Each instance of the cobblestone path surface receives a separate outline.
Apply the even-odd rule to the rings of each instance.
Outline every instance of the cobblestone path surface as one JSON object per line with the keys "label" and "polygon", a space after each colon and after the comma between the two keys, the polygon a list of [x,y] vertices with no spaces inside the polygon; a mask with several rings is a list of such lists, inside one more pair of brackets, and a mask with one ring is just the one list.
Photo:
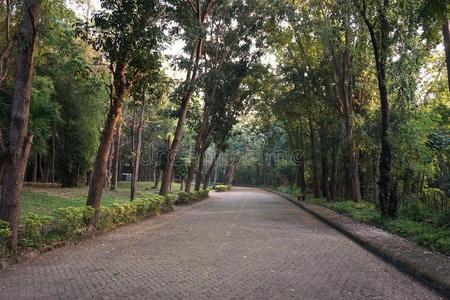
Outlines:
{"label": "cobblestone path surface", "polygon": [[439,295],[370,253],[291,203],[271,193],[257,189],[237,188],[227,193],[211,193],[211,198],[189,207],[182,207],[171,213],[120,229],[77,245],[64,247],[45,254],[33,261],[20,264],[0,274],[0,299],[331,299],[440,299]]}

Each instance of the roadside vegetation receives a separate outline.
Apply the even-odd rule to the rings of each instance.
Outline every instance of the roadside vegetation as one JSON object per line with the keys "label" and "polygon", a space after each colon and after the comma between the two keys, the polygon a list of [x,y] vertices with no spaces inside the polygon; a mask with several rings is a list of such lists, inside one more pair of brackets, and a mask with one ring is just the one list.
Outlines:
{"label": "roadside vegetation", "polygon": [[214,188],[215,191],[218,192],[226,192],[230,190],[231,189],[231,185],[216,185]]}
{"label": "roadside vegetation", "polygon": [[[384,218],[380,216],[379,209],[375,203],[365,201],[355,202],[351,200],[345,200],[329,201],[324,198],[315,198],[313,194],[308,194],[306,198],[307,202],[320,205],[351,218],[362,223],[375,226],[387,231],[408,239],[430,250],[436,251],[446,255],[450,255],[450,209],[443,210],[434,208],[429,205],[426,200],[421,200],[417,197],[413,199],[409,199],[401,202],[399,206],[399,214],[397,219]],[[286,187],[279,187],[278,190],[296,197],[299,195],[299,189],[293,189]]]}
{"label": "roadside vegetation", "polygon": [[[91,221],[95,210],[85,204],[87,188],[63,188],[43,186],[34,187],[30,186],[25,187],[23,194],[23,207],[21,213],[20,222],[18,250],[23,253],[33,250],[46,250],[66,244],[75,242],[93,234],[110,230],[122,225],[136,222],[172,210],[174,205],[186,205],[206,199],[209,194],[209,190],[203,190],[199,192],[188,193],[181,191],[173,191],[165,197],[158,195],[157,191],[144,187],[153,186],[153,182],[139,182],[142,191],[137,194],[135,201],[129,202],[129,183],[119,181],[117,191],[107,191],[103,197],[102,206],[99,211],[98,222],[92,226]],[[5,246],[5,243],[12,233],[7,222],[0,222],[0,258],[8,256]],[[174,182],[174,187],[178,186]]]}

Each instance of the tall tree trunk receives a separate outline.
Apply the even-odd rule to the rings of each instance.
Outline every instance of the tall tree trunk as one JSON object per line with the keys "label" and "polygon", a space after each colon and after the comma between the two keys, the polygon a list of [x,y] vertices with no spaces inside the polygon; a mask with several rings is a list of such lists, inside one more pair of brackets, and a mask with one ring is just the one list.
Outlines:
{"label": "tall tree trunk", "polygon": [[216,163],[219,157],[221,152],[220,150],[216,150],[216,152],[212,162],[207,171],[205,175],[203,186],[203,189],[208,189],[210,179],[215,169]]}
{"label": "tall tree trunk", "polygon": [[29,111],[30,107],[33,66],[33,58],[37,33],[40,20],[41,6],[41,0],[25,0],[24,12],[19,31],[19,36],[16,59],[16,74],[14,91],[12,103],[10,127],[7,146],[3,146],[3,141],[0,134],[0,148],[3,153],[4,159],[3,174],[8,174],[2,177],[2,183],[0,209],[0,218],[8,223],[11,228],[12,234],[7,246],[12,252],[17,249],[18,240],[20,205],[20,198],[23,186],[24,176],[33,137],[28,131]]}
{"label": "tall tree trunk", "polygon": [[316,143],[315,132],[313,123],[312,119],[307,119],[309,120],[310,134],[311,157],[312,181],[314,191],[314,195],[316,198],[320,198],[320,179],[318,173],[317,159],[316,152]]}
{"label": "tall tree trunk", "polygon": [[114,142],[115,140],[114,147],[115,147],[113,160],[112,164],[111,175],[111,181],[110,190],[114,191],[117,190],[117,186],[119,177],[120,167],[119,169],[120,157],[121,138],[122,134],[122,123],[119,121],[116,127]]}
{"label": "tall tree trunk", "polygon": [[198,152],[194,149],[191,156],[191,160],[188,168],[186,181],[185,188],[185,192],[189,193],[191,190],[192,182],[194,178],[195,166],[197,163],[197,156]]}
{"label": "tall tree trunk", "polygon": [[448,87],[450,92],[450,21],[447,17],[444,22],[442,29],[443,36],[445,49],[445,56],[447,69]]}
{"label": "tall tree trunk", "polygon": [[51,183],[53,187],[55,183],[55,170],[56,152],[56,144],[55,129],[53,130],[52,139],[52,147],[51,166]]}
{"label": "tall tree trunk", "polygon": [[114,80],[115,91],[114,98],[110,106],[104,129],[103,129],[93,171],[91,177],[88,194],[87,205],[92,207],[96,210],[91,224],[95,225],[98,217],[103,188],[106,177],[107,165],[109,155],[111,148],[113,138],[113,134],[121,115],[122,107],[128,88],[128,87],[125,81],[125,65],[120,65],[115,69]]}
{"label": "tall tree trunk", "polygon": [[386,76],[386,67],[387,59],[389,26],[388,25],[387,16],[382,13],[381,16],[381,32],[382,30],[380,45],[380,56],[377,65],[378,84],[380,93],[381,109],[382,120],[381,129],[381,150],[379,166],[380,173],[378,182],[379,190],[380,209],[383,215],[387,217],[396,217],[396,208],[391,203],[390,195],[391,187],[391,150],[389,138],[389,119],[390,111],[388,99]]}
{"label": "tall tree trunk", "polygon": [[130,198],[132,202],[135,199],[136,195],[136,187],[138,178],[140,162],[142,143],[142,135],[144,123],[145,109],[145,102],[143,98],[142,103],[143,104],[141,104],[137,130],[137,137],[136,146],[133,145],[134,150],[133,169],[131,183],[131,194]]}
{"label": "tall tree trunk", "polygon": [[322,177],[322,181],[321,179],[322,187],[322,193],[323,197],[327,199],[329,195],[328,184],[328,160],[326,151],[323,151],[321,154],[321,161],[322,173],[321,171]]}
{"label": "tall tree trunk", "polygon": [[344,119],[346,134],[346,155],[348,162],[348,167],[349,191],[353,200],[357,202],[362,199],[359,175],[358,160],[358,152],[356,148],[356,142],[354,137],[353,120],[353,90],[354,80],[352,72],[352,62],[353,58],[351,52],[351,35],[350,10],[347,9],[344,15],[345,28],[345,32],[344,36],[345,40],[345,45],[344,50],[340,51],[339,60],[333,47],[331,47],[333,56],[334,69],[335,73],[337,94],[342,108],[341,112]]}
{"label": "tall tree trunk", "polygon": [[32,177],[32,182],[35,183],[37,182],[38,164],[38,155],[36,152],[33,159]]}
{"label": "tall tree trunk", "polygon": [[162,171],[160,167],[157,167],[155,179],[155,183],[154,184],[153,189],[158,189],[159,187],[159,186],[161,179],[162,175]]}
{"label": "tall tree trunk", "polygon": [[178,121],[173,141],[169,150],[163,176],[161,183],[160,195],[166,196],[170,188],[173,166],[180,147],[184,127],[189,103],[195,88],[198,69],[203,47],[203,38],[198,38],[195,49],[191,53],[190,64],[192,67],[188,71],[186,79],[186,90],[181,104]]}
{"label": "tall tree trunk", "polygon": [[305,170],[305,166],[304,159],[302,156],[297,163],[296,161],[298,172],[297,180],[298,180],[297,184],[301,191],[301,196],[300,194],[299,200],[306,200],[306,187]]}
{"label": "tall tree trunk", "polygon": [[198,162],[197,172],[196,177],[195,187],[195,191],[199,191],[201,186],[203,175],[203,169],[205,152],[202,148]]}
{"label": "tall tree trunk", "polygon": [[332,159],[332,162],[330,175],[329,190],[329,200],[333,201],[336,199],[337,191],[337,177],[338,165],[337,167],[338,161],[338,152],[335,146],[333,146],[331,155]]}
{"label": "tall tree trunk", "polygon": [[[389,118],[390,112],[387,87],[386,74],[386,67],[390,43],[389,41],[390,27],[388,19],[389,0],[383,0],[378,9],[378,14],[379,26],[375,26],[369,19],[365,7],[365,1],[362,9],[360,7],[360,12],[368,29],[370,34],[377,74],[378,87],[380,95],[381,123],[381,149],[379,165],[378,196],[380,207],[381,216],[393,218],[397,216],[397,210],[396,199],[392,199],[395,204],[391,202],[390,196],[391,186],[391,150],[389,138]],[[375,32],[377,28],[380,32]]]}

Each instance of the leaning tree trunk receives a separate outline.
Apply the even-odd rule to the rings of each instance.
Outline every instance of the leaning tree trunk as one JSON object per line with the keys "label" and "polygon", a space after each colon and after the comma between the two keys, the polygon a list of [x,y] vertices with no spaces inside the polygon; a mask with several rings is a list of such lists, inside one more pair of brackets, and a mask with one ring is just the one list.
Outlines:
{"label": "leaning tree trunk", "polygon": [[11,112],[11,119],[7,146],[3,146],[2,138],[0,134],[0,145],[4,157],[3,174],[8,174],[2,177],[2,183],[0,207],[0,218],[8,223],[11,228],[12,234],[7,246],[9,250],[14,251],[17,249],[18,240],[20,205],[20,198],[23,186],[24,175],[32,142],[33,136],[28,133],[28,123],[31,98],[31,94],[33,67],[33,58],[37,33],[40,20],[41,4],[41,0],[25,0],[24,12],[19,31],[17,52],[16,59],[16,74],[14,91]]}
{"label": "leaning tree trunk", "polygon": [[[202,179],[202,173],[199,167],[200,165],[203,166],[203,161],[204,151],[206,140],[206,132],[208,127],[210,111],[210,106],[208,98],[206,98],[204,106],[203,111],[202,121],[197,133],[196,140],[195,148],[192,156],[190,165],[188,169],[188,175],[186,181],[185,191],[190,192],[191,187],[194,176],[196,181],[195,186],[195,191],[199,191]],[[197,172],[195,171],[197,167]]]}
{"label": "leaning tree trunk", "polygon": [[449,19],[445,19],[442,30],[443,34],[445,49],[445,56],[447,69],[448,87],[450,92],[450,21]]}
{"label": "leaning tree trunk", "polygon": [[196,47],[192,50],[190,64],[192,67],[192,73],[189,69],[186,79],[186,89],[182,101],[179,114],[179,117],[173,141],[169,150],[161,184],[160,195],[166,196],[169,191],[171,182],[173,166],[174,163],[179,150],[183,134],[184,125],[185,125],[188,106],[190,100],[195,88],[197,74],[202,51],[203,47],[203,38],[198,38]]}
{"label": "leaning tree trunk", "polygon": [[106,177],[107,165],[109,154],[111,149],[114,131],[120,118],[122,110],[122,107],[128,88],[125,82],[125,68],[123,65],[118,67],[117,68],[114,75],[114,81],[115,93],[114,98],[110,107],[104,129],[103,129],[93,171],[91,177],[87,201],[86,205],[93,207],[96,211],[92,220],[94,226],[98,218],[101,199],[103,191],[103,188]]}
{"label": "leaning tree trunk", "polygon": [[130,198],[132,202],[135,199],[136,195],[136,188],[139,172],[140,162],[142,143],[142,136],[144,121],[145,106],[145,102],[143,100],[141,106],[140,110],[139,121],[137,131],[137,135],[136,148],[133,144],[134,151],[133,166],[133,170],[131,184],[131,193]]}

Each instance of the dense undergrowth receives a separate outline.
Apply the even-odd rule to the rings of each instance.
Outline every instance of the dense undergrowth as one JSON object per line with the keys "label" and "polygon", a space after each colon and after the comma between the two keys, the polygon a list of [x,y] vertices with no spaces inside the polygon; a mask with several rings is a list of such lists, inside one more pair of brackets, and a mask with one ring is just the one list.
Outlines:
{"label": "dense undergrowth", "polygon": [[[363,223],[375,226],[408,239],[428,249],[440,252],[450,256],[450,209],[440,212],[429,207],[417,199],[411,199],[402,203],[399,208],[398,218],[394,219],[384,219],[381,217],[378,209],[374,203],[368,202],[339,201],[331,202],[323,198],[319,199],[309,196],[306,201],[320,205],[349,217]],[[283,187],[277,189],[283,192],[297,196],[299,191]]]}

